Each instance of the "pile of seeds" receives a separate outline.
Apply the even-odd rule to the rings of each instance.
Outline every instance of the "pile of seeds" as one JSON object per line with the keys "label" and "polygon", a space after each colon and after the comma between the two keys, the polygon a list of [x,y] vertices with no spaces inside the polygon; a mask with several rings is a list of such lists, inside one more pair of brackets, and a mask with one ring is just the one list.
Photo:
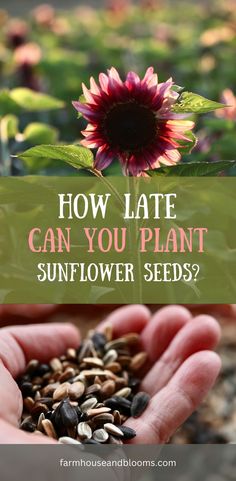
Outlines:
{"label": "pile of seeds", "polygon": [[111,326],[107,326],[103,333],[91,331],[78,349],[68,349],[64,356],[52,359],[48,364],[42,364],[36,360],[30,361],[24,374],[17,382],[22,393],[24,407],[20,429],[30,432],[44,434],[66,444],[75,444],[79,443],[88,444],[104,443],[111,444],[121,444],[126,440],[132,439],[137,433],[123,424],[130,416],[137,417],[143,413],[149,401],[148,393],[138,392],[140,381],[138,374],[147,360],[147,353],[140,351],[139,336],[135,333],[130,333],[120,338],[113,339]]}

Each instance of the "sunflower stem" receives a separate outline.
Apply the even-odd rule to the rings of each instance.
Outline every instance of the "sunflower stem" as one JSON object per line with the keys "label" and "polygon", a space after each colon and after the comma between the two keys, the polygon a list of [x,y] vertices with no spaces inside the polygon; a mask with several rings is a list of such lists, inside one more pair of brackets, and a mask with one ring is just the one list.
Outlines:
{"label": "sunflower stem", "polygon": [[11,173],[11,163],[10,154],[8,146],[8,139],[6,122],[4,118],[4,116],[0,121],[0,135],[1,155],[1,164],[2,162],[0,174],[3,176],[9,176]]}
{"label": "sunflower stem", "polygon": [[105,185],[109,188],[110,192],[112,192],[118,201],[122,208],[122,210],[124,209],[125,205],[123,200],[119,193],[113,186],[109,181],[108,178],[103,176],[101,172],[94,168],[90,168],[92,169],[88,169],[91,173],[102,180]]}
{"label": "sunflower stem", "polygon": [[[137,278],[138,290],[138,299],[141,304],[143,301],[142,282],[142,274],[141,259],[140,252],[138,249],[137,256],[137,262],[138,274]],[[137,198],[139,193],[139,178],[134,178],[134,188],[135,202]],[[139,220],[135,218],[135,233],[136,245],[138,245],[139,233]]]}

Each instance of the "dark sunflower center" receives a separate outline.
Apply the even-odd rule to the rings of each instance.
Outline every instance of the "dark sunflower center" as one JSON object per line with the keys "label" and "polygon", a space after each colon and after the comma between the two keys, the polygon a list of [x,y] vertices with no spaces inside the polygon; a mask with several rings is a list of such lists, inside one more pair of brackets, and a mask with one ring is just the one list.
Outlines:
{"label": "dark sunflower center", "polygon": [[111,109],[108,113],[105,120],[104,127],[108,140],[112,147],[117,147],[126,151],[133,151],[145,148],[153,139],[156,134],[157,124],[155,116],[152,110],[146,107],[133,102],[130,102],[125,104],[118,104]]}

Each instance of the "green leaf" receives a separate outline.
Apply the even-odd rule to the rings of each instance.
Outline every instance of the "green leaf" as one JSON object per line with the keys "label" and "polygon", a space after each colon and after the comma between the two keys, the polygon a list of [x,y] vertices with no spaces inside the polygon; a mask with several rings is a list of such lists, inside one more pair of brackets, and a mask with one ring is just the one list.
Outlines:
{"label": "green leaf", "polygon": [[22,87],[13,89],[10,93],[10,97],[17,105],[26,110],[31,111],[38,111],[58,109],[64,107],[64,102],[48,95],[41,93],[33,91],[27,88],[20,88]]}
{"label": "green leaf", "polygon": [[92,152],[88,149],[84,147],[75,145],[42,145],[31,148],[17,156],[24,160],[36,158],[38,159],[57,160],[65,162],[77,169],[88,169],[93,167],[93,163],[94,157]]}
{"label": "green leaf", "polygon": [[0,91],[0,117],[8,114],[12,114],[19,113],[20,109],[17,103],[12,99],[10,95],[10,91],[4,89]]}
{"label": "green leaf", "polygon": [[194,176],[198,177],[203,176],[213,176],[231,168],[236,166],[236,161],[220,161],[218,162],[204,162],[188,163],[178,164],[174,166],[164,166],[158,169],[156,169],[145,171],[150,177],[157,176],[167,176],[165,177],[174,176]]}
{"label": "green leaf", "polygon": [[19,130],[19,122],[18,118],[14,115],[13,114],[9,114],[4,116],[1,121],[4,127],[4,131],[6,136],[8,139],[15,138]]}
{"label": "green leaf", "polygon": [[217,109],[226,107],[226,105],[213,101],[207,99],[197,94],[190,92],[184,91],[180,96],[176,104],[172,107],[172,111],[176,113],[206,113]]}
{"label": "green leaf", "polygon": [[25,140],[31,144],[35,145],[36,144],[55,144],[58,138],[58,130],[55,128],[51,126],[42,123],[38,123],[34,122],[36,123],[32,123],[27,126],[23,133],[24,139]]}
{"label": "green leaf", "polygon": [[174,84],[171,89],[172,90],[176,92],[180,92],[184,90],[184,87],[182,87],[178,85]]}
{"label": "green leaf", "polygon": [[197,144],[198,139],[197,138],[193,133],[192,131],[188,131],[183,134],[191,140],[189,141],[179,141],[180,147],[178,150],[182,153],[180,154],[190,154],[194,148]]}

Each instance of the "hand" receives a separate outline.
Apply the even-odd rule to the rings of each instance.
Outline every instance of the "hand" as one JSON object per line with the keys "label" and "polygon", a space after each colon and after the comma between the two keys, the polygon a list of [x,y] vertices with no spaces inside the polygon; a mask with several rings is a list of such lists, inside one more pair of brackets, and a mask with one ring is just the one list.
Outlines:
{"label": "hand", "polygon": [[[113,325],[115,337],[120,336],[128,332],[140,332],[144,350],[148,351],[149,359],[148,371],[142,382],[141,389],[147,391],[152,396],[148,407],[141,417],[137,419],[130,418],[126,424],[136,430],[137,436],[130,442],[135,443],[156,444],[165,443],[175,431],[198,406],[214,383],[220,368],[220,358],[210,350],[217,344],[220,334],[220,330],[218,324],[213,318],[203,315],[193,318],[185,308],[178,306],[165,307],[157,312],[150,320],[150,311],[143,306],[129,306],[120,308],[110,315],[98,328],[102,330],[107,321]],[[26,433],[17,429],[22,410],[22,403],[21,394],[14,379],[23,372],[28,361],[33,358],[37,358],[42,362],[47,362],[51,357],[59,356],[69,347],[77,347],[79,343],[79,334],[76,328],[68,323],[63,324],[50,324],[5,328],[0,330],[0,392],[1,399],[0,412],[0,443],[6,443],[47,444],[56,442],[43,436]]]}
{"label": "hand", "polygon": [[37,322],[40,318],[40,322],[45,320],[56,311],[58,306],[53,304],[4,304],[0,306],[0,327],[2,327],[14,324],[27,324],[30,322]]}

